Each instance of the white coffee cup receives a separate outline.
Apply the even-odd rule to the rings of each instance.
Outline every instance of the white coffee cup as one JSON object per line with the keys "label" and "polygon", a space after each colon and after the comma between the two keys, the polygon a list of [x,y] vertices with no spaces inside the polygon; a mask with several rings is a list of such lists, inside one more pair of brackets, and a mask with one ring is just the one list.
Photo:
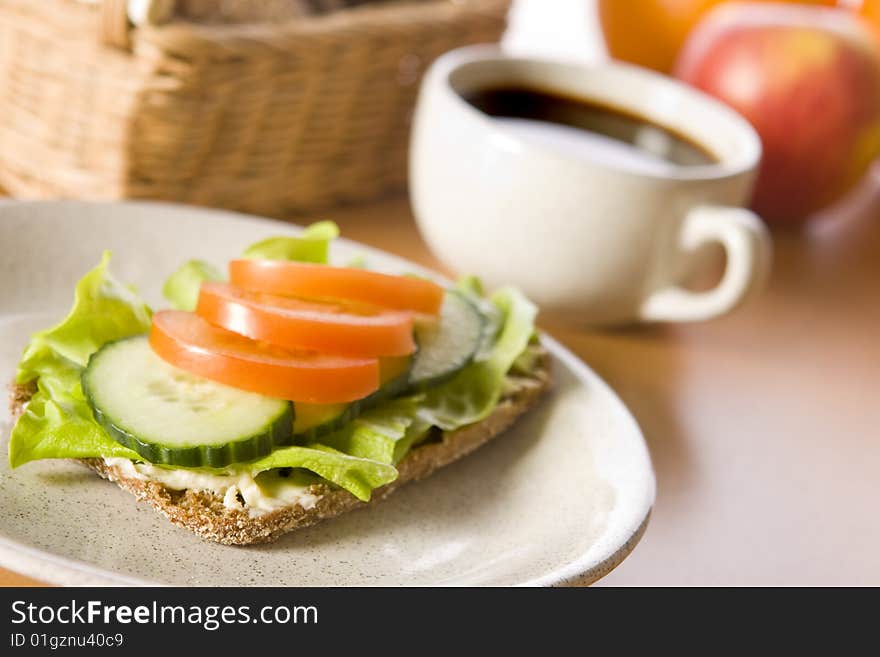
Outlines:
{"label": "white coffee cup", "polygon": [[[432,252],[455,271],[479,275],[489,287],[515,283],[547,312],[581,324],[704,320],[730,311],[763,283],[769,270],[771,241],[759,217],[742,206],[748,202],[761,155],[760,139],[747,121],[726,106],[672,79],[632,66],[608,62],[591,66],[507,56],[493,46],[475,46],[452,51],[437,59],[424,78],[415,115],[410,151],[410,192],[417,223]],[[462,97],[476,91],[503,87],[528,87],[586,99],[639,116],[685,137],[711,152],[718,162],[661,171],[640,171],[529,139],[503,122],[480,111]],[[704,246],[719,243],[727,253],[725,271],[718,285],[709,291],[690,291],[680,284],[706,263]]]}

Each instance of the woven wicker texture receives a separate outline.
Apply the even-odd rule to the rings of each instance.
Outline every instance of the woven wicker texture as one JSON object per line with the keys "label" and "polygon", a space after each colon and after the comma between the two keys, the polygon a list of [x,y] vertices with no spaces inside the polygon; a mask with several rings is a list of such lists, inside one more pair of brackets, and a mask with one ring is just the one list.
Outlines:
{"label": "woven wicker texture", "polygon": [[[408,128],[420,77],[426,65],[442,52],[464,44],[497,41],[503,31],[509,0],[442,0],[370,5],[273,24],[200,24],[178,21],[158,27],[140,27],[130,31],[107,15],[108,6],[85,4],[71,0],[2,0],[0,14],[0,184],[16,197],[153,198],[272,214],[312,210],[343,202],[369,199],[405,186]],[[103,46],[102,39],[124,47]]]}

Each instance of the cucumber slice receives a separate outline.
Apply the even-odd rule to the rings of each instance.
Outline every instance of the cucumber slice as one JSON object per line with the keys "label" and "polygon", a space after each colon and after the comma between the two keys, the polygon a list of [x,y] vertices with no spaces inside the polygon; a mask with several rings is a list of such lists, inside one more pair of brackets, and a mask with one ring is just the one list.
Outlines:
{"label": "cucumber slice", "polygon": [[453,290],[446,293],[438,321],[416,325],[416,340],[419,348],[410,378],[410,387],[415,390],[422,390],[442,383],[450,379],[471,362],[481,343],[483,331],[484,318],[475,305],[459,292]]}
{"label": "cucumber slice", "polygon": [[291,444],[293,432],[293,406],[290,402],[266,397],[207,380],[174,367],[154,354],[146,336],[138,336],[107,344],[92,356],[82,377],[83,391],[96,419],[115,440],[138,453],[151,463],[193,467],[205,466],[220,467],[261,457],[269,453],[276,447]]}
{"label": "cucumber slice", "polygon": [[397,396],[408,388],[410,375],[415,359],[414,355],[401,357],[383,357],[379,359],[381,384],[380,388],[365,398],[346,404],[313,404],[297,403],[296,408],[296,418],[294,424],[295,442],[300,443],[311,442],[323,436],[339,430],[362,413],[382,401]]}

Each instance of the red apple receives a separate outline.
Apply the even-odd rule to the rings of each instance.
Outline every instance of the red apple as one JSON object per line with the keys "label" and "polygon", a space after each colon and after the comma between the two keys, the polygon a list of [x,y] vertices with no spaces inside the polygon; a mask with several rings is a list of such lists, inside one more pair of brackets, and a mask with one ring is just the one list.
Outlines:
{"label": "red apple", "polygon": [[689,36],[676,65],[675,75],[728,103],[748,119],[761,136],[764,154],[752,205],[768,222],[797,223],[841,197],[859,180],[873,159],[880,155],[880,48],[860,19],[843,10],[792,5],[732,3],[710,11]]}

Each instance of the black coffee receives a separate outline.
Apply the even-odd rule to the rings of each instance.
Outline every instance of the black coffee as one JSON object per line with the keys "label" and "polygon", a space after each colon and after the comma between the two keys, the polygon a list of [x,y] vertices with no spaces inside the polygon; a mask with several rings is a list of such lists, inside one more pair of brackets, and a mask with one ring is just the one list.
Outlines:
{"label": "black coffee", "polygon": [[524,138],[542,143],[566,152],[600,158],[609,163],[643,172],[663,173],[678,167],[701,166],[719,163],[718,158],[705,147],[670,129],[623,110],[592,101],[546,91],[516,87],[500,87],[477,91],[464,97],[469,103],[486,114],[495,117]]}

